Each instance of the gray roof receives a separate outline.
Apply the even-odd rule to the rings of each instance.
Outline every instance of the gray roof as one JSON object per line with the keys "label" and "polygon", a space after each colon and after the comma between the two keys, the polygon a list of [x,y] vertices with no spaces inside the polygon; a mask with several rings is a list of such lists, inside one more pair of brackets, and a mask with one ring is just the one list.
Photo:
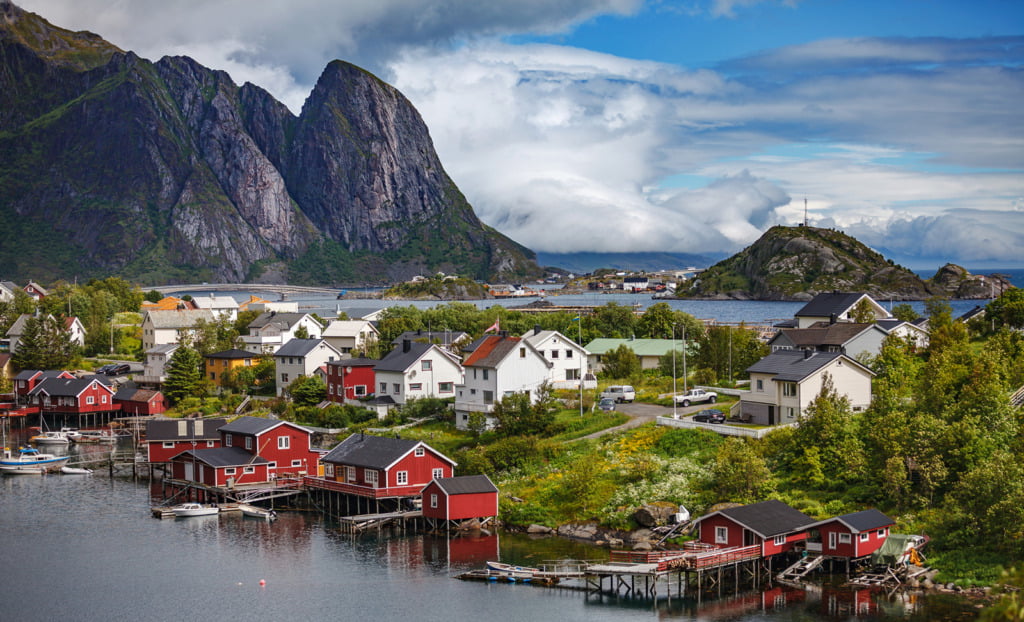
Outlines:
{"label": "gray roof", "polygon": [[865,293],[853,293],[831,292],[829,293],[820,293],[795,313],[795,317],[829,317],[833,314],[840,315],[855,304]]}
{"label": "gray roof", "polygon": [[721,510],[700,518],[702,520],[717,514],[724,515],[764,538],[772,537],[800,530],[809,524],[814,522],[812,518],[780,501],[774,499],[748,505]]}
{"label": "gray roof", "polygon": [[305,339],[293,338],[286,343],[274,353],[274,357],[304,357],[317,348],[321,343],[328,344],[324,339]]}
{"label": "gray roof", "polygon": [[243,416],[223,426],[220,430],[224,432],[235,433],[249,435],[258,435],[280,424],[285,423],[306,431],[311,432],[303,427],[296,424],[279,420],[248,416]]}
{"label": "gray roof", "polygon": [[[118,390],[115,394],[113,399],[118,401],[135,402],[147,402],[161,393],[159,391],[140,389],[133,386],[128,388],[127,386]],[[100,376],[96,376],[98,381]]]}
{"label": "gray roof", "polygon": [[50,396],[63,396],[70,397],[77,396],[85,390],[95,381],[102,386],[110,388],[106,383],[100,382],[95,378],[71,379],[51,377],[42,380],[28,395],[36,395],[44,393]]}
{"label": "gray roof", "polygon": [[883,528],[894,524],[897,522],[876,509],[868,509],[831,518],[816,522],[806,526],[806,528],[817,527],[837,520],[844,524],[854,533],[859,533]]}
{"label": "gray roof", "polygon": [[769,345],[787,338],[794,346],[824,346],[828,345],[841,346],[863,333],[870,330],[874,330],[875,324],[865,323],[837,322],[833,324],[825,322],[818,322],[807,328],[791,328],[783,329],[769,341]]}
{"label": "gray roof", "polygon": [[[323,457],[322,461],[376,469],[385,469],[423,443],[419,441],[405,439],[367,435],[361,433],[351,435],[340,443]],[[442,455],[430,448],[434,454]]]}
{"label": "gray roof", "polygon": [[392,341],[392,345],[400,345],[403,340],[407,339],[411,341],[420,341],[430,343],[435,343],[447,346],[464,340],[470,337],[468,333],[461,331],[426,331],[419,330],[404,332]]}
{"label": "gray roof", "polygon": [[181,346],[177,343],[172,343],[170,344],[163,344],[157,345],[147,350],[146,349],[146,354],[171,354]]}
{"label": "gray roof", "polygon": [[[195,422],[201,420],[187,417],[186,419],[159,419],[146,421],[146,442],[157,441],[170,441],[195,438],[197,440],[220,440],[219,428],[226,424],[226,419],[220,418],[203,419],[203,435],[195,437]],[[179,424],[183,421],[187,422],[186,433],[183,435],[179,434]]]}
{"label": "gray roof", "polygon": [[226,350],[205,355],[205,358],[222,359],[251,359],[257,357],[253,353],[245,350],[235,348],[233,349]]}
{"label": "gray roof", "polygon": [[308,315],[307,313],[291,312],[277,312],[272,311],[265,312],[256,317],[248,326],[249,329],[256,329],[273,324],[284,330],[289,329]]}
{"label": "gray roof", "polygon": [[769,354],[753,365],[746,369],[746,373],[759,373],[770,374],[774,376],[774,380],[796,382],[801,381],[840,357],[844,357],[855,363],[852,359],[838,352],[781,350]]}
{"label": "gray roof", "polygon": [[345,358],[343,359],[337,359],[333,361],[328,361],[327,366],[338,366],[367,367],[374,367],[380,362],[378,359],[360,358]]}
{"label": "gray roof", "polygon": [[358,308],[343,309],[350,319],[364,319],[368,316],[382,311],[385,307],[356,307]]}
{"label": "gray roof", "polygon": [[449,495],[491,493],[499,493],[498,489],[486,475],[469,475],[446,478],[440,478],[435,480],[442,489]]}
{"label": "gray roof", "polygon": [[220,447],[189,450],[175,456],[171,459],[192,457],[215,468],[245,466],[270,463],[267,459],[250,453],[239,447]]}
{"label": "gray roof", "polygon": [[[404,343],[396,347],[378,362],[374,371],[383,371],[404,372],[429,350],[435,347],[431,344],[419,342],[410,342],[408,350],[405,349]],[[437,348],[438,351],[443,353],[443,349]]]}
{"label": "gray roof", "polygon": [[199,309],[197,310],[189,309],[187,310],[152,310],[147,312],[147,317],[155,329],[168,329],[188,327],[193,327],[200,319],[209,322],[214,321],[214,314],[208,309]]}

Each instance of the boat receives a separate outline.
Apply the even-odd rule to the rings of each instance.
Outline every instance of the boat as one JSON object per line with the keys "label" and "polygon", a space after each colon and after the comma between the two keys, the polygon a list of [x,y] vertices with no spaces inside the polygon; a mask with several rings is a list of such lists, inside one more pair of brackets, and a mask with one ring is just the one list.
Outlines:
{"label": "boat", "polygon": [[219,513],[219,507],[214,505],[205,505],[189,502],[191,503],[185,503],[172,507],[171,510],[176,517],[189,517],[213,515]]}
{"label": "boat", "polygon": [[245,516],[264,519],[269,521],[277,518],[277,514],[274,510],[244,503],[239,503],[238,506],[239,511]]}
{"label": "boat", "polygon": [[92,469],[65,466],[62,466],[59,471],[63,474],[90,474],[94,471],[90,470]]}
{"label": "boat", "polygon": [[67,445],[80,434],[77,430],[70,428],[64,428],[59,431],[44,431],[37,435],[30,437],[29,442],[38,445]]}
{"label": "boat", "polygon": [[39,474],[57,470],[69,460],[70,456],[56,456],[52,454],[40,453],[37,449],[22,447],[15,456],[10,449],[4,447],[3,456],[0,460],[0,472],[11,474]]}
{"label": "boat", "polygon": [[117,443],[119,436],[108,430],[96,430],[94,431],[83,431],[76,437],[72,439],[75,443],[83,444]]}
{"label": "boat", "polygon": [[531,578],[541,572],[538,568],[521,566],[492,561],[486,562],[487,568],[491,573],[512,578]]}

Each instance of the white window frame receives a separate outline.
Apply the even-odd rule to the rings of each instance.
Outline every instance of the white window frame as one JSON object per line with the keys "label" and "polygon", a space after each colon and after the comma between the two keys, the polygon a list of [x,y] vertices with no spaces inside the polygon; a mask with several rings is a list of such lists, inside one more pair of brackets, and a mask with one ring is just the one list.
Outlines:
{"label": "white window frame", "polygon": [[443,468],[435,468],[433,469],[432,470],[432,479],[440,479],[444,477],[444,472]]}
{"label": "white window frame", "polygon": [[437,508],[438,506],[438,496],[435,492],[430,495],[430,507],[433,508]]}
{"label": "white window frame", "polygon": [[290,436],[286,435],[278,436],[277,442],[278,441],[277,445],[279,450],[285,450],[290,449]]}
{"label": "white window frame", "polygon": [[378,471],[373,469],[364,469],[364,483],[368,484],[375,488],[378,487],[379,478],[378,475]]}
{"label": "white window frame", "polygon": [[301,467],[302,465],[302,461],[298,459],[293,459],[290,466],[293,467]]}
{"label": "white window frame", "polygon": [[95,403],[95,399],[94,396],[87,396],[86,399],[86,404],[91,405]]}
{"label": "white window frame", "polygon": [[417,457],[423,457],[425,454],[425,449],[423,446],[419,446],[415,448],[414,452],[414,456]]}
{"label": "white window frame", "polygon": [[243,474],[254,474],[255,472],[255,467],[253,466],[246,466],[244,467],[243,468]]}
{"label": "white window frame", "polygon": [[728,544],[728,526],[715,526],[715,544]]}
{"label": "white window frame", "polygon": [[250,450],[252,449],[252,445],[253,437],[249,436],[245,436],[245,448],[246,450]]}
{"label": "white window frame", "polygon": [[860,535],[860,541],[862,542],[866,542],[869,540],[869,536],[870,536],[869,532],[862,532]]}
{"label": "white window frame", "polygon": [[225,469],[225,475],[232,476],[236,475],[236,468],[232,467],[228,467],[226,468]]}
{"label": "white window frame", "polygon": [[396,484],[401,486],[409,484],[408,477],[408,471],[396,471]]}
{"label": "white window frame", "polygon": [[348,466],[344,468],[346,468],[345,481],[351,483],[357,483],[357,476],[356,467],[352,466]]}
{"label": "white window frame", "polygon": [[226,433],[224,439],[225,437],[224,445],[225,443],[225,447],[232,447],[233,445],[233,438],[231,433]]}
{"label": "white window frame", "polygon": [[838,544],[849,544],[853,541],[850,533],[838,533]]}
{"label": "white window frame", "polygon": [[784,535],[778,535],[774,537],[774,545],[778,546],[782,546],[786,544],[786,536]]}

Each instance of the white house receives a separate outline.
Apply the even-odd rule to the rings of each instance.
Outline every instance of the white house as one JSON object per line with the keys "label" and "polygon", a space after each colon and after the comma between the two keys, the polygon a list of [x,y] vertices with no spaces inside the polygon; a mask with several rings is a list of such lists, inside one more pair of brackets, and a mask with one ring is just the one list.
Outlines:
{"label": "white house", "polygon": [[158,345],[179,343],[183,335],[187,333],[193,333],[195,326],[200,319],[210,323],[215,319],[211,311],[202,310],[153,310],[146,312],[142,325],[142,348],[145,352]]}
{"label": "white house", "polygon": [[878,324],[870,323],[837,322],[833,323],[819,322],[807,328],[790,328],[780,330],[768,343],[772,351],[787,350],[805,350],[843,353],[851,357],[857,357],[865,353],[871,356],[877,356],[881,351],[882,344],[889,333]]}
{"label": "white house", "polygon": [[820,392],[826,375],[830,377],[836,392],[848,398],[854,411],[861,411],[869,405],[871,400],[871,383],[874,373],[850,357],[839,352],[821,352],[806,350],[784,350],[771,353],[747,369],[750,376],[750,390],[741,393],[737,412],[741,418],[762,425],[772,425],[797,422],[800,414]]}
{"label": "white house", "polygon": [[244,345],[243,349],[258,354],[269,354],[274,353],[285,344],[296,337],[296,332],[304,326],[309,339],[317,339],[321,337],[323,326],[308,313],[282,313],[274,311],[269,311],[261,314],[248,325],[249,334],[240,337]]}
{"label": "white house", "polygon": [[[34,316],[30,314],[21,314],[8,330],[6,334],[8,347],[7,350],[13,354],[17,352],[18,346],[24,333],[26,323]],[[85,343],[85,330],[80,320],[76,317],[69,317],[61,319],[61,326],[68,334],[71,343],[79,347],[84,347]],[[47,316],[50,321],[56,321],[52,315]]]}
{"label": "white house", "polygon": [[371,322],[363,320],[332,320],[323,331],[322,338],[344,354],[347,354],[354,350],[366,353],[367,348],[379,340],[380,333]]}
{"label": "white house", "polygon": [[232,296],[217,296],[212,292],[207,296],[197,296],[193,298],[192,303],[199,309],[209,309],[217,318],[222,318],[226,317],[233,321],[237,319],[237,315],[239,307],[238,303]]}
{"label": "white house", "polygon": [[589,370],[588,351],[583,347],[557,331],[543,330],[538,326],[521,337],[537,350],[551,365],[549,372],[549,380],[553,388],[564,389],[574,389],[579,388],[580,381],[587,378]]}
{"label": "white house", "polygon": [[9,281],[0,281],[0,302],[4,302],[13,300],[15,296],[15,292],[21,288],[16,283]]}
{"label": "white house", "polygon": [[492,427],[495,422],[490,416],[494,409],[494,404],[505,396],[514,393],[528,393],[531,403],[536,402],[539,387],[549,380],[553,364],[525,339],[498,335],[488,335],[477,342],[472,352],[464,361],[465,377],[464,383],[456,387],[455,415],[457,428],[465,429],[469,422],[469,415],[474,412],[483,413],[487,418],[487,427]]}
{"label": "white house", "polygon": [[888,334],[897,336],[914,344],[917,349],[924,349],[928,347],[930,340],[930,336],[928,331],[925,327],[921,326],[894,318],[885,320],[878,320],[877,325],[886,330]]}
{"label": "white house", "polygon": [[794,314],[797,324],[796,328],[807,328],[818,322],[834,323],[839,322],[853,322],[851,315],[854,309],[862,300],[866,300],[871,307],[875,320],[887,319],[891,316],[885,308],[865,293],[852,293],[833,292],[818,294]]}
{"label": "white house", "polygon": [[455,386],[463,381],[463,368],[456,357],[437,345],[406,340],[382,359],[374,368],[377,389],[376,396],[378,400],[389,399],[397,404],[405,404],[409,399],[426,397],[449,398],[455,396]]}
{"label": "white house", "polygon": [[274,352],[277,391],[277,395],[281,396],[288,385],[300,376],[312,376],[321,373],[320,368],[330,362],[341,358],[341,352],[322,339],[295,339],[289,341]]}
{"label": "white house", "polygon": [[145,352],[146,359],[145,359],[143,372],[141,376],[136,376],[135,381],[140,384],[156,385],[161,384],[166,380],[166,368],[172,355],[181,346],[175,343],[173,344],[163,344],[155,346]]}

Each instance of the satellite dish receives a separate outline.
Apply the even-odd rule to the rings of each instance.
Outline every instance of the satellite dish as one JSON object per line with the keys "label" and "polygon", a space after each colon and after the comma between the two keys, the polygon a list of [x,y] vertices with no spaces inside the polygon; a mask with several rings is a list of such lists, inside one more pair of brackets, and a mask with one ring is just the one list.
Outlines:
{"label": "satellite dish", "polygon": [[354,369],[350,366],[349,366],[345,368],[345,372],[347,373],[351,373],[353,370]]}

